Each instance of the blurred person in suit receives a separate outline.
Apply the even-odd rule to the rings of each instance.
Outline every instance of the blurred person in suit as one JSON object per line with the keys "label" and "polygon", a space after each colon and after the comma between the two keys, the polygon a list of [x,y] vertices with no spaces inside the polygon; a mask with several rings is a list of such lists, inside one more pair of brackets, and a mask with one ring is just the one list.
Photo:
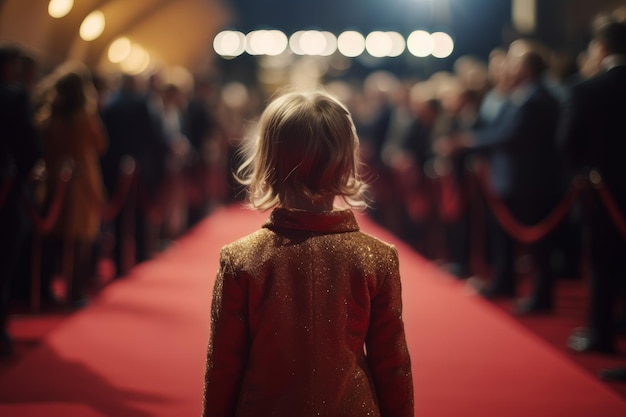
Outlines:
{"label": "blurred person in suit", "polygon": [[[596,176],[601,175],[603,186],[611,193],[622,217],[626,212],[626,167],[624,160],[626,153],[624,118],[626,111],[626,24],[610,21],[598,26],[588,47],[587,56],[601,64],[601,70],[590,78],[572,87],[565,109],[560,134],[561,145],[572,166],[576,169],[590,168],[595,170]],[[597,192],[592,192],[587,216],[589,229],[587,233],[591,272],[590,289],[590,304],[586,328],[574,330],[567,344],[574,350],[582,352],[592,351],[610,353],[616,350],[615,320],[616,306],[624,289],[624,280],[626,276],[626,242],[611,219]],[[621,378],[626,381],[626,370],[622,370]]]}
{"label": "blurred person in suit", "polygon": [[[489,125],[471,130],[469,134],[459,136],[451,147],[438,150],[445,153],[459,146],[471,152],[477,152],[486,156],[489,164],[489,185],[492,191],[520,223],[531,226],[543,220],[562,198],[563,190],[562,166],[559,162],[555,138],[559,117],[559,104],[542,83],[542,75],[546,67],[545,61],[536,45],[526,40],[517,40],[510,45],[506,58],[505,69],[511,89],[506,102]],[[492,216],[488,224],[488,231],[491,244],[493,268],[491,281],[486,285],[479,285],[478,292],[486,298],[515,297],[517,293],[517,274],[515,268],[516,242]],[[550,263],[554,245],[552,232],[528,246],[535,270],[534,286],[530,297],[519,299],[514,310],[518,314],[548,312],[553,309],[553,273]]]}
{"label": "blurred person in suit", "polygon": [[13,343],[8,331],[8,323],[10,292],[11,285],[16,272],[18,260],[28,233],[28,221],[21,205],[30,172],[41,155],[41,145],[33,123],[33,118],[29,94],[17,81],[20,73],[21,50],[12,44],[0,44],[0,51],[0,253],[0,357],[13,353]]}
{"label": "blurred person in suit", "polygon": [[[134,158],[137,164],[139,204],[135,208],[134,224],[135,252],[136,261],[141,262],[149,258],[147,245],[145,212],[149,207],[157,202],[161,185],[165,175],[165,162],[169,148],[165,139],[162,120],[155,111],[148,96],[140,92],[137,80],[133,75],[123,74],[121,78],[120,88],[112,94],[102,110],[102,117],[110,142],[109,149],[102,159],[102,166],[105,185],[109,193],[113,193],[116,186],[120,170],[120,163],[125,155]],[[114,252],[117,275],[122,275],[126,268],[123,261],[121,239],[123,232],[123,216],[118,215],[115,221],[116,242]],[[127,201],[127,207],[133,203]]]}

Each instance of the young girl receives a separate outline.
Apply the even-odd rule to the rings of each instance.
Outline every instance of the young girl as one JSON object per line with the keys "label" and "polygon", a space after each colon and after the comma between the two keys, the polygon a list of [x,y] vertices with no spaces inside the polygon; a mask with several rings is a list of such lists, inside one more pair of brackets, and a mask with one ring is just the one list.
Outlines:
{"label": "young girl", "polygon": [[335,199],[354,207],[365,206],[361,197],[365,187],[357,172],[358,140],[350,114],[343,105],[324,92],[287,93],[271,103],[261,117],[258,136],[249,146],[249,156],[238,171],[239,182],[248,186],[250,204],[259,210],[274,209],[261,230],[222,248],[220,266],[213,294],[210,337],[205,382],[203,416],[276,416],[291,417],[314,416],[413,416],[413,392],[411,367],[401,315],[401,286],[396,248],[361,232],[352,211],[335,207]]}

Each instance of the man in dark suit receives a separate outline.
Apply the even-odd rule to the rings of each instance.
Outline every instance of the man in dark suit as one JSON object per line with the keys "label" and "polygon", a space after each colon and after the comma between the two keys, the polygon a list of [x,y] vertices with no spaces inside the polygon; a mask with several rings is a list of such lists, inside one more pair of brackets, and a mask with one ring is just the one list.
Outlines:
{"label": "man in dark suit", "polygon": [[[625,123],[626,114],[626,27],[624,23],[610,22],[597,29],[589,46],[589,56],[601,63],[602,70],[595,76],[573,87],[564,115],[560,138],[563,150],[574,168],[580,169],[587,168],[594,170],[596,179],[601,175],[603,186],[613,197],[622,216],[626,214],[626,130]],[[576,329],[567,344],[574,350],[585,351],[613,352],[615,348],[615,308],[626,278],[626,238],[619,232],[597,192],[591,192],[588,216],[589,222],[589,242],[591,275],[590,286],[590,305],[587,329]],[[626,379],[626,370],[622,376]]]}
{"label": "man in dark suit", "polygon": [[[558,162],[555,137],[559,118],[559,104],[540,81],[546,65],[537,46],[527,41],[519,40],[511,44],[506,56],[505,73],[511,88],[508,98],[492,121],[487,126],[474,128],[469,136],[462,139],[470,152],[478,152],[486,156],[490,170],[489,180],[491,189],[520,223],[533,225],[543,220],[556,205],[561,197],[563,188],[562,171]],[[515,264],[516,242],[491,215],[488,227],[492,253],[493,275],[490,284],[480,286],[479,291],[485,298],[512,297],[516,295],[516,277]],[[550,311],[553,307],[553,274],[550,264],[550,259],[553,248],[553,237],[550,233],[529,246],[536,273],[533,292],[529,297],[518,301],[516,312],[522,314]]]}
{"label": "man in dark suit", "polygon": [[[102,110],[102,118],[109,137],[109,149],[102,160],[103,180],[110,194],[114,193],[120,168],[120,162],[124,154],[133,157],[137,163],[139,204],[135,209],[137,213],[135,220],[135,240],[136,260],[140,262],[148,259],[148,249],[146,245],[145,214],[146,207],[141,204],[155,204],[165,174],[165,160],[168,150],[162,127],[162,121],[151,107],[147,97],[139,92],[136,80],[132,75],[123,75],[120,90],[113,94]],[[116,233],[115,258],[118,276],[124,273],[120,240],[123,230],[122,216],[117,216],[115,224]]]}
{"label": "man in dark suit", "polygon": [[30,101],[27,92],[17,83],[21,51],[12,45],[0,45],[0,246],[0,357],[12,353],[12,343],[7,330],[11,281],[16,273],[17,263],[27,232],[27,223],[21,203],[24,187],[28,179],[30,171],[41,154],[41,146],[33,125]]}

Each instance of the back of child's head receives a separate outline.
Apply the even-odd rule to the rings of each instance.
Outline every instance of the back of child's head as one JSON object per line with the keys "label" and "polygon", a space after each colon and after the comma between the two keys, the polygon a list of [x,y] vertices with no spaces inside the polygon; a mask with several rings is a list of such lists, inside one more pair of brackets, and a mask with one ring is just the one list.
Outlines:
{"label": "back of child's head", "polygon": [[282,95],[270,103],[261,116],[257,134],[247,145],[247,157],[237,172],[238,181],[248,186],[249,202],[254,207],[263,210],[282,205],[293,198],[306,199],[312,202],[337,195],[352,207],[364,207],[363,194],[365,187],[358,174],[358,137],[349,111],[336,99],[322,91],[309,92],[293,92]]}

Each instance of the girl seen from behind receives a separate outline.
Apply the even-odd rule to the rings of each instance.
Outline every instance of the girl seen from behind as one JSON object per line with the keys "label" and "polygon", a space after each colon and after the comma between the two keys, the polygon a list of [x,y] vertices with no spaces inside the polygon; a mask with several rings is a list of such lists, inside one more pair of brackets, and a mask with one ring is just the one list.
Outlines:
{"label": "girl seen from behind", "polygon": [[211,310],[211,335],[208,348],[204,395],[203,416],[413,416],[413,391],[410,359],[404,332],[398,257],[394,247],[360,231],[353,212],[345,207],[365,207],[362,196],[365,186],[358,174],[358,142],[351,116],[343,105],[324,92],[297,93],[292,91],[274,100],[261,116],[258,135],[247,145],[247,158],[238,171],[238,181],[247,186],[250,205],[259,210],[273,210],[260,230],[222,248]]}

